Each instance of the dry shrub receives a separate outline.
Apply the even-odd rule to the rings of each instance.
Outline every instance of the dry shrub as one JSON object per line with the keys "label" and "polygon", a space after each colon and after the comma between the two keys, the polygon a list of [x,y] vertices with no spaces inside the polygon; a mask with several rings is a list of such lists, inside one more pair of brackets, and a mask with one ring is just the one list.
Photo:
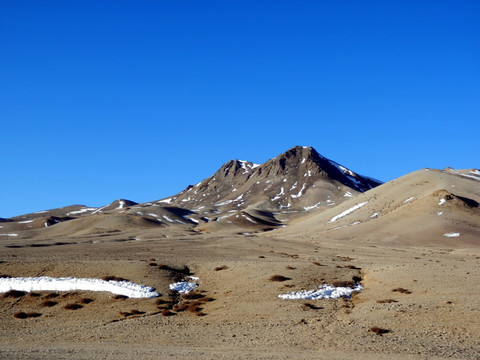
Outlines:
{"label": "dry shrub", "polygon": [[308,303],[304,303],[303,305],[308,308],[315,310],[319,310],[323,309],[323,307],[319,307],[315,305]]}
{"label": "dry shrub", "polygon": [[353,288],[354,286],[354,282],[352,281],[335,281],[331,284],[335,287],[344,287]]}
{"label": "dry shrub", "polygon": [[383,336],[382,335],[384,334],[392,332],[390,331],[392,330],[382,328],[375,326],[374,326],[370,328],[369,331],[377,335]]}
{"label": "dry shrub", "polygon": [[395,303],[399,301],[392,299],[381,299],[383,300],[378,300],[375,302],[380,303]]}
{"label": "dry shrub", "polygon": [[145,312],[134,309],[135,310],[131,310],[130,313],[133,315],[138,315],[145,314]]}
{"label": "dry shrub", "polygon": [[257,258],[262,258],[262,259],[266,257],[262,255]]}
{"label": "dry shrub", "polygon": [[290,270],[294,270],[297,268],[290,266],[286,266],[286,269]]}
{"label": "dry shrub", "polygon": [[397,292],[405,294],[411,294],[411,291],[407,289],[399,287],[399,288],[392,289],[391,291],[393,292]]}
{"label": "dry shrub", "polygon": [[58,304],[56,301],[46,300],[47,301],[43,301],[41,304],[42,307],[52,307]]}
{"label": "dry shrub", "polygon": [[128,296],[122,295],[117,294],[117,295],[114,296],[113,299],[118,300],[124,300],[128,298]]}
{"label": "dry shrub", "polygon": [[51,299],[56,298],[60,295],[57,293],[48,293],[50,294],[46,294],[43,298],[44,299]]}
{"label": "dry shrub", "polygon": [[28,318],[34,318],[39,317],[43,314],[35,312],[32,312],[27,314]]}
{"label": "dry shrub", "polygon": [[154,258],[150,258],[149,260],[150,262],[154,262],[157,260]]}
{"label": "dry shrub", "polygon": [[347,265],[343,267],[345,268],[357,270],[361,270],[362,269],[353,265]]}
{"label": "dry shrub", "polygon": [[290,280],[292,279],[281,275],[274,275],[269,278],[270,281],[281,282]]}
{"label": "dry shrub", "polygon": [[155,262],[149,262],[148,265],[151,266],[157,266],[159,265]]}
{"label": "dry shrub", "polygon": [[218,271],[224,270],[229,268],[225,265],[217,267],[213,270]]}
{"label": "dry shrub", "polygon": [[28,295],[31,297],[40,297],[41,295],[40,293],[32,292],[31,291]]}
{"label": "dry shrub", "polygon": [[320,263],[315,261],[316,262],[313,262],[311,263],[317,266],[326,266]]}
{"label": "dry shrub", "polygon": [[172,302],[172,301],[161,299],[157,299],[156,302],[157,305],[171,304]]}
{"label": "dry shrub", "polygon": [[206,316],[206,314],[200,311],[194,313],[196,314],[194,315],[199,316]]}
{"label": "dry shrub", "polygon": [[64,309],[69,310],[77,310],[83,308],[83,305],[74,303],[70,303],[72,304],[67,304],[63,306]]}
{"label": "dry shrub", "polygon": [[94,301],[93,299],[87,298],[82,298],[80,301],[81,304],[88,304]]}
{"label": "dry shrub", "polygon": [[19,319],[24,319],[28,318],[28,314],[24,312],[17,312],[13,314],[13,317]]}
{"label": "dry shrub", "polygon": [[18,298],[22,297],[26,295],[26,292],[22,291],[14,290],[9,290],[8,292],[4,293],[3,297],[6,298]]}
{"label": "dry shrub", "polygon": [[165,309],[160,313],[164,316],[172,316],[176,314],[166,309]]}
{"label": "dry shrub", "polygon": [[336,256],[336,259],[333,259],[333,261],[339,260],[342,261],[351,261],[355,259],[348,256]]}
{"label": "dry shrub", "polygon": [[183,294],[182,297],[184,299],[190,300],[195,299],[201,299],[205,298],[205,295],[199,293],[194,291],[190,292],[186,294]]}
{"label": "dry shrub", "polygon": [[172,309],[176,312],[182,312],[188,309],[189,305],[184,303],[182,303],[174,305]]}

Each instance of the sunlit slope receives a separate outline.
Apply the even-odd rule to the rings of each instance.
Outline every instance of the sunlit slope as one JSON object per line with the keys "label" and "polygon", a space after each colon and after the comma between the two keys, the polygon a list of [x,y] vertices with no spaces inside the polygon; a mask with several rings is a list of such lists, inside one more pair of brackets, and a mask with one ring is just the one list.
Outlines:
{"label": "sunlit slope", "polygon": [[360,239],[368,241],[394,242],[415,245],[433,245],[444,244],[449,246],[460,245],[480,245],[480,172],[476,170],[438,170],[424,169],[409,174],[372,189],[335,207],[299,220],[285,229],[278,230],[277,236],[299,236],[321,240],[322,237],[342,239]]}

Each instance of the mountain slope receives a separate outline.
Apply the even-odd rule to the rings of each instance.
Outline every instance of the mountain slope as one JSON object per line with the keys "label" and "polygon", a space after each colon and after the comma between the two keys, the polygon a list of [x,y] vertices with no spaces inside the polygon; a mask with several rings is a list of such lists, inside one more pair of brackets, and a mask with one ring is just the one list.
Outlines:
{"label": "mountain slope", "polygon": [[306,237],[321,236],[340,239],[352,239],[360,237],[374,241],[429,245],[480,244],[480,172],[476,170],[460,170],[462,171],[424,169],[409,174],[384,184],[336,207],[300,220],[288,228],[278,231],[277,236],[293,235]]}

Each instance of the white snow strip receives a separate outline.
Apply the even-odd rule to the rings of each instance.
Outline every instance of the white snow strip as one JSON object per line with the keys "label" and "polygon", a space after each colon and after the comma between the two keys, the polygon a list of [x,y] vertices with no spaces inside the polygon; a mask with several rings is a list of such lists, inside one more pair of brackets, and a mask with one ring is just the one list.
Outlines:
{"label": "white snow strip", "polygon": [[92,212],[91,214],[94,214],[100,211],[108,206],[108,205],[101,207]]}
{"label": "white snow strip", "polygon": [[74,290],[91,291],[105,291],[134,298],[148,298],[160,296],[154,288],[125,281],[108,281],[92,278],[77,278],[73,277],[57,278],[44,276],[40,277],[28,277],[6,278],[0,278],[0,292],[7,292],[11,290],[26,291],[26,292],[37,291],[70,291]]}
{"label": "white snow strip", "polygon": [[125,203],[123,200],[120,200],[119,203],[119,207],[118,205],[117,209],[122,209],[124,207]]}
{"label": "white snow strip", "polygon": [[0,236],[2,236],[15,237],[19,235],[15,233],[14,233],[9,233],[5,234],[0,234]]}
{"label": "white snow strip", "polygon": [[191,282],[178,282],[169,285],[170,289],[178,292],[182,294],[186,294],[198,287],[198,284]]}
{"label": "white snow strip", "polygon": [[321,202],[316,203],[315,205],[309,206],[302,208],[305,210],[303,211],[308,211],[316,208],[323,203]]}
{"label": "white snow strip", "polygon": [[167,199],[156,201],[159,203],[165,203],[170,204],[172,200],[172,198],[167,198]]}
{"label": "white snow strip", "polygon": [[278,295],[278,297],[285,300],[286,299],[294,300],[295,299],[312,300],[327,299],[337,299],[343,296],[349,298],[353,292],[360,292],[363,288],[362,284],[357,283],[354,288],[342,287],[335,287],[331,285],[326,284],[319,286],[317,290],[304,290],[300,291],[292,292],[288,294],[284,294]]}
{"label": "white snow strip", "polygon": [[459,237],[460,235],[460,233],[459,233],[449,232],[451,233],[446,233],[442,236],[449,237]]}
{"label": "white snow strip", "polygon": [[97,209],[98,208],[82,208],[84,209],[69,212],[66,214],[67,216],[70,215],[74,215],[83,213],[89,211],[93,211]]}
{"label": "white snow strip", "polygon": [[381,213],[378,212],[376,212],[370,216],[370,218],[374,218],[379,217],[377,216]]}
{"label": "white snow strip", "polygon": [[350,198],[354,197],[352,193],[348,191],[344,194],[344,197],[350,197]]}
{"label": "white snow strip", "polygon": [[158,217],[158,215],[153,213],[147,213],[147,215],[154,217]]}
{"label": "white snow strip", "polygon": [[284,189],[284,187],[281,187],[281,189],[279,193],[275,195],[275,197],[271,199],[273,201],[278,200],[281,196],[285,194]]}
{"label": "white snow strip", "polygon": [[219,203],[213,205],[216,206],[216,207],[225,205],[229,204],[233,202],[233,200],[229,200]]}
{"label": "white snow strip", "polygon": [[298,195],[291,195],[292,198],[297,198],[301,197],[304,190],[306,186],[306,184],[305,182],[302,186],[301,190],[296,194]]}
{"label": "white snow strip", "polygon": [[404,201],[403,204],[407,203],[414,199],[416,197],[413,196],[409,198]]}
{"label": "white snow strip", "polygon": [[439,206],[443,205],[446,201],[446,199],[442,198],[441,198],[438,204]]}
{"label": "white snow strip", "polygon": [[244,214],[241,214],[242,216],[243,217],[249,221],[255,224],[257,224],[257,222],[250,217]]}
{"label": "white snow strip", "polygon": [[35,212],[35,214],[39,214],[48,212],[46,209],[45,211],[41,211]]}
{"label": "white snow strip", "polygon": [[26,220],[24,221],[19,221],[18,224],[22,224],[29,223],[33,222],[35,220]]}
{"label": "white snow strip", "polygon": [[306,162],[306,158],[303,158],[301,164],[305,163]]}
{"label": "white snow strip", "polygon": [[357,204],[341,213],[333,217],[329,222],[332,223],[341,218],[353,212],[368,203],[368,201],[367,201]]}
{"label": "white snow strip", "polygon": [[166,215],[162,215],[163,218],[168,221],[174,223],[172,222],[176,222],[175,221],[171,219],[167,216]]}
{"label": "white snow strip", "polygon": [[437,212],[438,217],[439,216],[443,215],[443,211],[439,211],[441,212]]}

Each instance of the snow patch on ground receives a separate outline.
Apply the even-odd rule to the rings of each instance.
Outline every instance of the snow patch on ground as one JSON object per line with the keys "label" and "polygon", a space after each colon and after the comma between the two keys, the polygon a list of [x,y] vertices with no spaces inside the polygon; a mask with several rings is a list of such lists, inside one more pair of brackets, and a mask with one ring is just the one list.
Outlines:
{"label": "snow patch on ground", "polygon": [[449,237],[459,237],[460,235],[460,233],[450,232],[451,233],[446,233],[442,236]]}
{"label": "snow patch on ground", "polygon": [[409,198],[404,201],[403,204],[405,204],[411,201],[416,197],[413,196]]}
{"label": "snow patch on ground", "polygon": [[439,206],[443,205],[446,201],[446,199],[442,198],[441,198],[438,204]]}
{"label": "snow patch on ground", "polygon": [[171,290],[179,292],[181,294],[186,294],[198,287],[198,285],[197,283],[189,282],[178,282],[176,283],[170,284],[169,287]]}
{"label": "snow patch on ground", "polygon": [[352,193],[348,191],[344,194],[344,197],[350,197],[350,198],[354,197]]}
{"label": "snow patch on ground", "polygon": [[15,237],[19,235],[15,233],[14,233],[9,233],[5,234],[0,234],[0,236],[2,236]]}
{"label": "snow patch on ground", "polygon": [[341,213],[333,217],[329,222],[332,223],[341,218],[353,212],[368,203],[368,201],[367,201],[357,204]]}
{"label": "snow patch on ground", "polygon": [[172,198],[167,198],[167,199],[156,201],[159,203],[165,203],[170,204],[172,200]]}
{"label": "snow patch on ground", "polygon": [[19,221],[18,224],[22,224],[29,223],[33,222],[35,220],[26,220],[24,221]]}
{"label": "snow patch on ground", "polygon": [[279,298],[293,300],[297,299],[308,300],[331,299],[337,299],[343,296],[349,298],[353,292],[360,292],[363,288],[362,284],[357,283],[354,288],[342,287],[335,287],[331,285],[326,284],[319,286],[317,290],[304,290],[300,291],[292,292],[288,294],[284,294],[278,295]]}
{"label": "snow patch on ground", "polygon": [[91,291],[105,291],[134,298],[148,298],[160,296],[154,288],[125,281],[108,281],[92,278],[77,278],[73,277],[57,278],[44,276],[40,277],[28,277],[6,278],[0,278],[0,292],[7,292],[11,290],[26,291],[26,292],[37,291],[70,291],[74,290]]}

